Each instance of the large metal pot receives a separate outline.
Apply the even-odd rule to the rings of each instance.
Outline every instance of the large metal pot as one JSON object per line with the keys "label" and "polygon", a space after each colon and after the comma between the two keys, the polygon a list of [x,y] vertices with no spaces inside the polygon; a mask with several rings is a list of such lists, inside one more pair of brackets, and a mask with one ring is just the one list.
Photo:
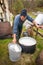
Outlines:
{"label": "large metal pot", "polygon": [[19,43],[22,49],[22,52],[29,53],[34,53],[36,48],[36,40],[30,37],[23,37],[19,39]]}

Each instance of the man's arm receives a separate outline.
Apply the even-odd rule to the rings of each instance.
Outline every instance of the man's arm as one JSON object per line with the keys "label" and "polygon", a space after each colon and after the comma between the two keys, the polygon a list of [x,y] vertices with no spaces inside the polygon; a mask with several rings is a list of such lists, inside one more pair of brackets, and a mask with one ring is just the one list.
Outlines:
{"label": "man's arm", "polygon": [[33,23],[33,25],[34,25],[38,28],[42,28],[43,30],[43,25],[41,25],[41,26],[37,24],[35,20],[29,16],[27,16],[27,19]]}
{"label": "man's arm", "polygon": [[39,25],[35,22],[37,21],[33,21],[33,24],[38,28],[39,28],[43,29],[43,25]]}
{"label": "man's arm", "polygon": [[28,15],[27,14],[27,19],[31,22],[33,22],[34,19]]}
{"label": "man's arm", "polygon": [[12,39],[13,43],[14,43],[18,42],[17,41],[16,37],[18,29],[18,17],[16,16],[14,20],[13,31],[13,41]]}

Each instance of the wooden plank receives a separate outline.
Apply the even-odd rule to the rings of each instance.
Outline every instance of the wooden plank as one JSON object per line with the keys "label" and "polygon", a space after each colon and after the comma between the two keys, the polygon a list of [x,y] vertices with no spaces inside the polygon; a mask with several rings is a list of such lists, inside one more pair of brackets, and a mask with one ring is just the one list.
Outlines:
{"label": "wooden plank", "polygon": [[43,34],[39,33],[41,32],[38,32],[38,30],[33,29],[34,32],[36,32],[36,37],[38,33],[42,38],[43,36]]}

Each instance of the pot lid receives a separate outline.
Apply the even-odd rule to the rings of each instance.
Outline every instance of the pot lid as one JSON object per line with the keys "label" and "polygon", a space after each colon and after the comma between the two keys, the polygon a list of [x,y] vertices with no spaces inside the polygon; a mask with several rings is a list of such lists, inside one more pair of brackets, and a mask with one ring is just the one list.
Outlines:
{"label": "pot lid", "polygon": [[36,40],[34,38],[30,37],[23,37],[19,39],[19,43],[22,45],[27,46],[31,46],[36,44]]}

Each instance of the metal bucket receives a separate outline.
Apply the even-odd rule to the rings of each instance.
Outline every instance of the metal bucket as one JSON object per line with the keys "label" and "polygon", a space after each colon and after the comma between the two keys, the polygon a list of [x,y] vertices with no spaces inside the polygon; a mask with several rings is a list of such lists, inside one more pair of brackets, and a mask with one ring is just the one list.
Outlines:
{"label": "metal bucket", "polygon": [[19,44],[14,44],[10,43],[8,44],[9,56],[10,60],[14,62],[19,60],[21,56],[21,52],[22,50]]}

